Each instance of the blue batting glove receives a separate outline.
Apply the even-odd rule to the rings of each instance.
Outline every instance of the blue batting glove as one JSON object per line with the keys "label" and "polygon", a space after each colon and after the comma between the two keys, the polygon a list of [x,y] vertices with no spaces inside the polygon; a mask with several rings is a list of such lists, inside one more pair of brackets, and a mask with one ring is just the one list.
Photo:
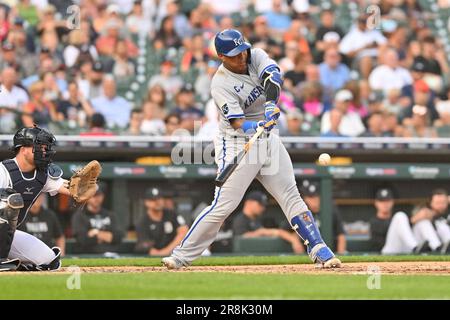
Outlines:
{"label": "blue batting glove", "polygon": [[273,129],[276,124],[276,122],[275,120],[271,120],[267,121],[268,120],[261,120],[263,121],[258,121],[258,126],[260,126],[264,127],[265,130],[269,132]]}
{"label": "blue batting glove", "polygon": [[269,101],[265,103],[265,118],[267,121],[274,120],[278,120],[278,119],[280,116],[280,110],[273,101]]}

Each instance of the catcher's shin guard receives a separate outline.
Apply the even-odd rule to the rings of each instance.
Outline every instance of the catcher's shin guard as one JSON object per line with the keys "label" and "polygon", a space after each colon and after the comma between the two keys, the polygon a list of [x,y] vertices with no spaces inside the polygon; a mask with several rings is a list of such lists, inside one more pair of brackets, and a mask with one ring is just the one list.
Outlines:
{"label": "catcher's shin guard", "polygon": [[324,265],[329,261],[333,259],[336,259],[333,253],[324,242],[318,229],[311,212],[307,211],[291,219],[291,224],[293,228],[298,234],[302,239],[307,247],[307,252],[310,257],[314,263],[320,263]]}
{"label": "catcher's shin guard", "polygon": [[20,209],[23,208],[24,204],[22,196],[14,190],[9,188],[4,189],[2,187],[0,190],[0,259],[7,259],[9,254],[17,225]]}

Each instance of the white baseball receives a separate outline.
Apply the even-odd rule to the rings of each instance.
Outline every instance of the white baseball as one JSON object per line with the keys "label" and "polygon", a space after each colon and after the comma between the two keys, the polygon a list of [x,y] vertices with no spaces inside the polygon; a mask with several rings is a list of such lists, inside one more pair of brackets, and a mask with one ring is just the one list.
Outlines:
{"label": "white baseball", "polygon": [[318,159],[319,163],[319,164],[324,165],[328,165],[330,163],[331,159],[330,155],[327,153],[323,153],[321,154],[320,155]]}

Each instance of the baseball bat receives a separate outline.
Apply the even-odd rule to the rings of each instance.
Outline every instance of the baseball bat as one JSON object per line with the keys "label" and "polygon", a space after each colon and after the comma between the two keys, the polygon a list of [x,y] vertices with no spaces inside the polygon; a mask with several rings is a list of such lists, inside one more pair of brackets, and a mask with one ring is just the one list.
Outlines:
{"label": "baseball bat", "polygon": [[263,126],[257,128],[256,132],[251,138],[244,146],[244,149],[239,152],[233,159],[231,163],[228,163],[217,177],[215,180],[215,185],[218,187],[222,187],[223,185],[237,167],[241,161],[247,153],[253,144],[264,131],[265,130]]}

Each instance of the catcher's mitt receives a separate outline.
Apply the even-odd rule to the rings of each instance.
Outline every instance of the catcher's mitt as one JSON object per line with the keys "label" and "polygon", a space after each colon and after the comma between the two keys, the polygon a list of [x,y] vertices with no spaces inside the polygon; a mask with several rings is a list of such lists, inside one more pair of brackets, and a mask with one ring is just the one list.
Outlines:
{"label": "catcher's mitt", "polygon": [[79,170],[75,172],[70,179],[68,188],[73,199],[77,202],[84,202],[94,196],[97,190],[97,180],[102,170],[102,168],[99,162],[94,159],[85,166]]}

